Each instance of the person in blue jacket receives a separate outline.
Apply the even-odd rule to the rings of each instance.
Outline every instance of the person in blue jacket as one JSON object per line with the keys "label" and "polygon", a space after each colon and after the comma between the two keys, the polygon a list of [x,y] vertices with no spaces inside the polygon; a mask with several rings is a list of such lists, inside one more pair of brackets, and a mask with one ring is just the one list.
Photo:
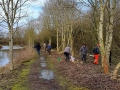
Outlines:
{"label": "person in blue jacket", "polygon": [[50,55],[51,54],[51,50],[52,48],[50,44],[48,44],[47,47],[47,51]]}

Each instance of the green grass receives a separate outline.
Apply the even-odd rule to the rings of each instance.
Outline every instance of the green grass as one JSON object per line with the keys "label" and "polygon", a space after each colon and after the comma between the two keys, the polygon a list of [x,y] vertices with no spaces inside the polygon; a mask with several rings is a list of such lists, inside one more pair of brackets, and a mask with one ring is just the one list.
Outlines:
{"label": "green grass", "polygon": [[32,63],[34,63],[35,60],[29,60],[31,61],[27,62],[24,63],[25,67],[23,70],[22,68],[22,70],[19,74],[17,79],[14,84],[12,88],[12,90],[29,90],[28,85],[29,87],[28,80],[28,75],[30,71],[30,67]]}

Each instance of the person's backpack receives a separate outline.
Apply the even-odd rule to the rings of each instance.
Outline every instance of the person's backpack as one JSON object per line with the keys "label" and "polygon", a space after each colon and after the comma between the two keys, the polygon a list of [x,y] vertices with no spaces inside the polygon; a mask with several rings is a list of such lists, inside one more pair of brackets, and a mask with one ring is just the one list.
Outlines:
{"label": "person's backpack", "polygon": [[93,50],[94,55],[95,54],[99,54],[99,49],[95,47]]}

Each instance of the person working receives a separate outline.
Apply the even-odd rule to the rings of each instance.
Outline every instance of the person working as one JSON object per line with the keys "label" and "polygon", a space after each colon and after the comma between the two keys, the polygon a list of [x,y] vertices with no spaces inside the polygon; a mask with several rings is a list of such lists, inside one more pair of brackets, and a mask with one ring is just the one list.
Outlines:
{"label": "person working", "polygon": [[66,58],[65,60],[68,61],[70,60],[70,53],[71,51],[70,46],[67,46],[64,51],[64,54]]}
{"label": "person working", "polygon": [[99,48],[100,46],[98,43],[96,47],[94,47],[93,51],[94,55],[94,59],[93,64],[99,65],[98,64],[98,63],[100,52]]}

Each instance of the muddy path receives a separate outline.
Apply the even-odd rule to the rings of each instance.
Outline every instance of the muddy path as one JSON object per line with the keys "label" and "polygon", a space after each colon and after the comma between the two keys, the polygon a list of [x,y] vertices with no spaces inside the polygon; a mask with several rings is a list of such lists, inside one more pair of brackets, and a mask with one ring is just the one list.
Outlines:
{"label": "muddy path", "polygon": [[[58,58],[56,57],[60,57],[55,53],[53,53],[50,55],[47,54],[49,53],[43,52],[42,53],[31,67],[29,76],[28,76],[29,78],[30,90],[87,90],[89,89],[79,86],[75,85],[75,84],[68,80],[66,76],[63,76],[65,75],[61,73],[62,71],[63,70],[58,71],[61,67],[61,69],[64,67],[59,66],[59,62],[60,64],[61,60],[56,59]],[[64,61],[62,60],[64,62],[64,65],[66,63],[66,66],[67,64],[67,63],[69,63]],[[58,66],[60,67],[57,67]]]}
{"label": "muddy path", "polygon": [[29,73],[29,78],[30,90],[63,90],[61,86],[59,84],[57,80],[56,80],[54,75],[56,75],[50,70],[51,69],[47,67],[46,58],[46,54],[44,54],[40,55],[40,56],[31,67],[30,74]]}

